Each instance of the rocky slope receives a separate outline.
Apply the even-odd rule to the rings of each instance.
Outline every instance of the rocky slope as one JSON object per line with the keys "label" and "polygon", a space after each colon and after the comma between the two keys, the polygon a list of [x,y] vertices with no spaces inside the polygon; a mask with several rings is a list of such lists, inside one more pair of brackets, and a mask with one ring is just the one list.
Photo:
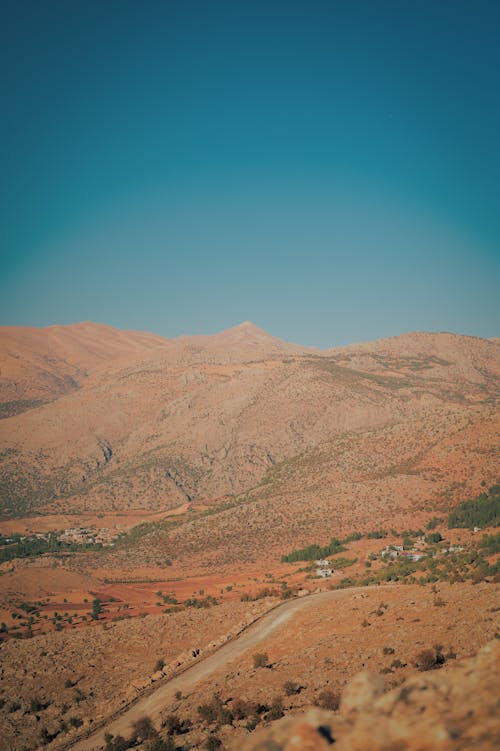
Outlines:
{"label": "rocky slope", "polygon": [[[0,422],[2,509],[4,513],[90,509],[168,508],[182,501],[203,502],[248,491],[287,462],[309,461],[311,453],[326,460],[322,475],[335,479],[334,465],[343,462],[338,441],[382,430],[406,432],[409,446],[419,440],[428,449],[437,437],[453,436],[468,423],[476,425],[484,440],[496,410],[500,361],[499,342],[445,334],[418,334],[321,353],[282,342],[247,322],[213,337],[184,337],[168,341],[154,336],[124,332],[88,324],[46,331],[43,335],[52,355],[43,352],[24,331],[8,330],[8,354],[16,341],[17,348],[2,371],[4,393],[28,402],[47,396],[53,400]],[[408,452],[402,463],[419,459],[417,445]],[[378,453],[390,457],[382,432]],[[49,369],[40,374],[38,367],[52,358]],[[419,437],[412,441],[412,431],[417,429]]]}
{"label": "rocky slope", "polygon": [[474,658],[465,660],[448,670],[433,671],[410,678],[404,685],[384,695],[383,682],[377,674],[364,672],[355,677],[343,693],[339,713],[312,710],[302,716],[280,720],[269,728],[258,731],[243,744],[233,745],[234,751],[266,751],[271,748],[275,751],[326,751],[333,743],[339,751],[454,751],[473,748],[478,751],[493,751],[500,744],[500,721],[498,711],[499,690],[498,671],[500,660],[500,644],[499,640],[487,643]]}

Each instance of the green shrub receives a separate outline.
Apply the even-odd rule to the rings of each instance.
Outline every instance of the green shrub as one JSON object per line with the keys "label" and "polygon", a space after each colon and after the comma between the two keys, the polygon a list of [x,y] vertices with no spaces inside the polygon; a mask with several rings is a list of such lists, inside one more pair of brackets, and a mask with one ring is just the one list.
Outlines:
{"label": "green shrub", "polygon": [[428,544],[433,544],[441,542],[443,539],[442,535],[438,532],[432,532],[426,536],[424,541]]}

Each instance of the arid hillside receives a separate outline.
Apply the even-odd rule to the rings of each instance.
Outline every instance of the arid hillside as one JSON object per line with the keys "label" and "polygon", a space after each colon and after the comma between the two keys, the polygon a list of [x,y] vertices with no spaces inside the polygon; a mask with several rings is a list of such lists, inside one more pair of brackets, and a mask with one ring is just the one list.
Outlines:
{"label": "arid hillside", "polygon": [[[321,352],[285,343],[247,322],[217,335],[166,339],[92,324],[4,332],[1,379],[4,418],[0,422],[0,473],[2,485],[0,525],[0,718],[8,747],[20,751],[37,748],[167,749],[242,748],[244,743],[266,743],[277,718],[337,708],[339,697],[358,670],[369,668],[388,688],[411,687],[426,653],[430,668],[444,674],[457,658],[467,657],[498,634],[498,592],[500,488],[498,482],[500,341],[445,334],[418,333]],[[490,726],[491,702],[472,720],[450,704],[444,748],[462,748],[456,739],[484,729],[484,749],[490,749],[498,727]],[[334,715],[331,732],[347,747],[358,718]],[[394,739],[381,718],[380,747]],[[316,743],[317,726],[301,725]],[[447,680],[432,685],[437,694],[446,690]]]}
{"label": "arid hillside", "polygon": [[0,327],[0,417],[7,417],[35,407],[80,387],[91,374],[100,368],[118,360],[137,357],[142,353],[155,348],[168,346],[169,342],[161,337],[141,332],[124,332],[105,325],[86,322],[67,326],[52,326],[40,329],[25,327]]}
{"label": "arid hillside", "polygon": [[[0,424],[2,511],[4,516],[88,511],[165,510],[187,502],[196,505],[233,501],[247,491],[263,499],[271,486],[274,496],[310,493],[314,481],[318,505],[332,505],[325,495],[327,486],[342,494],[342,484],[355,479],[374,482],[373,494],[386,508],[394,491],[383,478],[427,473],[429,484],[419,484],[418,498],[445,491],[448,480],[467,461],[478,467],[467,474],[473,491],[478,488],[474,478],[493,481],[491,462],[500,367],[499,342],[449,334],[413,334],[373,343],[320,352],[284,343],[247,322],[218,335],[170,340],[88,324],[43,330],[9,329],[3,332],[2,386],[6,418]],[[435,462],[438,452],[449,454],[444,462]],[[308,491],[300,479],[306,467]]]}

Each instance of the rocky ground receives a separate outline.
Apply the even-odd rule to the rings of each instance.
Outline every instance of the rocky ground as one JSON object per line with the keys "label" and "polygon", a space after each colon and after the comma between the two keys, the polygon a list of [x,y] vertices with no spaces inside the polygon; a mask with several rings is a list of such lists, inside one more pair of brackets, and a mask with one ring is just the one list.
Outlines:
{"label": "rocky ground", "polygon": [[192,610],[171,614],[124,620],[96,626],[91,629],[52,633],[28,640],[12,640],[2,645],[0,675],[0,713],[2,732],[0,748],[29,751],[37,746],[44,727],[51,735],[64,728],[58,739],[66,740],[81,727],[87,728],[131,701],[144,689],[160,678],[160,664],[165,673],[173,672],[191,662],[193,650],[199,650],[203,656],[234,636],[248,623],[269,607],[269,602],[260,601],[256,603],[232,603],[205,610]]}
{"label": "rocky ground", "polygon": [[498,670],[500,662],[500,641],[487,643],[475,657],[459,662],[449,669],[435,670],[411,677],[404,685],[386,693],[379,675],[367,672],[359,673],[343,692],[339,712],[335,713],[318,710],[278,721],[271,726],[257,731],[243,743],[230,747],[235,751],[325,751],[333,745],[340,751],[457,751],[468,749],[479,751],[492,751],[500,745],[500,722],[498,710],[499,692]]}
{"label": "rocky ground", "polygon": [[[359,669],[368,669],[383,679],[385,687],[404,687],[416,672],[420,653],[439,648],[446,667],[473,653],[498,634],[500,605],[498,585],[485,582],[479,584],[395,585],[334,592],[322,603],[306,597],[294,616],[261,640],[257,647],[237,655],[206,678],[173,696],[152,719],[163,735],[172,715],[184,729],[174,739],[179,748],[201,749],[213,734],[227,747],[239,748],[250,736],[249,729],[283,713],[288,715],[327,705],[342,693]],[[211,608],[107,623],[89,629],[47,634],[27,640],[11,640],[2,646],[0,684],[1,722],[5,747],[13,751],[36,748],[44,736],[56,736],[49,746],[56,748],[124,706],[139,694],[165,682],[169,676],[206,656],[275,602],[262,600],[255,603],[233,602]],[[212,717],[200,714],[199,707],[212,705],[218,700],[225,711]],[[262,667],[255,664],[254,654],[264,655]],[[200,657],[192,657],[195,650],[201,649]]]}

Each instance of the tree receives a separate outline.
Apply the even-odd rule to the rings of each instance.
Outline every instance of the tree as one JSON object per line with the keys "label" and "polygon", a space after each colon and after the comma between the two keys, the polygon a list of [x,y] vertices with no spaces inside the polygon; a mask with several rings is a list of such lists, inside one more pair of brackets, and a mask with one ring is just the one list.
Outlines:
{"label": "tree", "polygon": [[136,739],[144,741],[144,740],[157,737],[158,734],[152,722],[151,718],[147,716],[143,716],[137,720],[133,724],[133,734]]}
{"label": "tree", "polygon": [[432,532],[425,537],[425,542],[429,544],[442,542],[443,538],[440,532]]}
{"label": "tree", "polygon": [[98,598],[97,598],[93,600],[92,607],[92,619],[94,620],[98,620],[99,616],[102,612],[102,604],[100,599]]}

